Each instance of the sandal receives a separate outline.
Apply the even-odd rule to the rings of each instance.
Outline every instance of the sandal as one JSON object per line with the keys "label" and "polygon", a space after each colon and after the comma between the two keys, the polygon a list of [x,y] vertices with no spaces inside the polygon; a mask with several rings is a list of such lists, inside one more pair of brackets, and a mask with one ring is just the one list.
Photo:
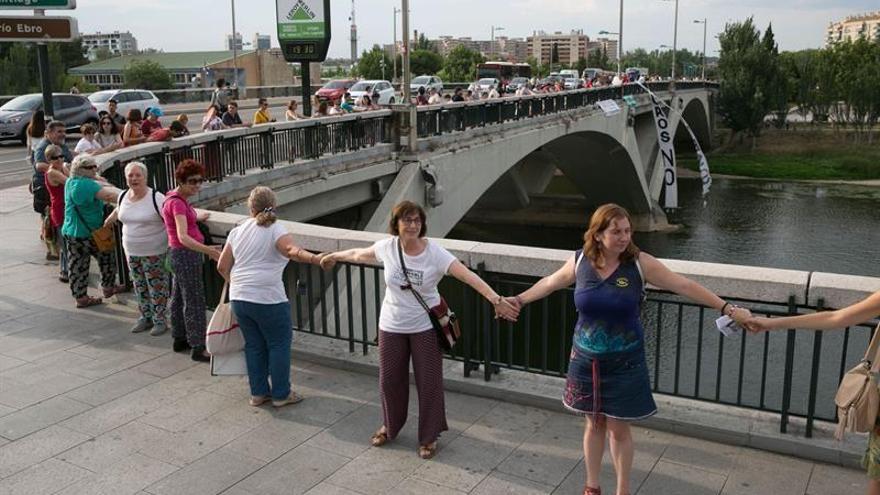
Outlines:
{"label": "sandal", "polygon": [[587,486],[585,486],[584,490],[583,495],[601,495],[601,488],[597,487],[595,488]]}
{"label": "sandal", "polygon": [[388,439],[387,431],[383,431],[385,426],[383,426],[373,434],[370,440],[371,445],[375,447],[379,447],[387,443]]}
{"label": "sandal", "polygon": [[123,284],[111,287],[102,289],[104,298],[109,298],[117,294],[125,292],[126,288]]}
{"label": "sandal", "polygon": [[418,454],[420,458],[426,460],[430,459],[434,457],[436,453],[437,445],[435,441],[431,444],[427,445],[420,445],[418,450]]}
{"label": "sandal", "polygon": [[248,402],[250,406],[257,407],[269,401],[271,397],[267,396],[251,396]]}
{"label": "sandal", "polygon": [[85,308],[97,305],[102,304],[102,299],[89,296],[84,296],[76,299],[76,308]]}

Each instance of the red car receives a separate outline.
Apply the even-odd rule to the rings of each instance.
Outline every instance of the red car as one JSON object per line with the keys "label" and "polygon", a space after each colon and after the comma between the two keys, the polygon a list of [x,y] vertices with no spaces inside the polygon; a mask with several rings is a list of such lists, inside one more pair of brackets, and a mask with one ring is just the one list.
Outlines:
{"label": "red car", "polygon": [[316,93],[317,98],[321,101],[326,101],[330,102],[334,100],[341,99],[351,86],[353,86],[357,81],[353,79],[340,79],[338,80],[333,80],[328,82],[320,89]]}

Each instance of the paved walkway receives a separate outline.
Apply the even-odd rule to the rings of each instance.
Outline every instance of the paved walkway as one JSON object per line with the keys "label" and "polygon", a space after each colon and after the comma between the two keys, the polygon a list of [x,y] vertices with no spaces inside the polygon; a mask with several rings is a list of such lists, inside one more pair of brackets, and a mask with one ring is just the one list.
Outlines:
{"label": "paved walkway", "polygon": [[[446,394],[450,431],[443,435],[437,457],[427,462],[417,458],[416,417],[412,415],[398,440],[382,448],[371,448],[367,440],[380,421],[376,378],[295,361],[292,379],[305,402],[279,410],[248,407],[244,378],[211,378],[205,365],[193,363],[187,355],[170,353],[170,338],[127,333],[133,316],[129,306],[109,303],[98,309],[75,310],[67,288],[55,279],[56,267],[44,263],[36,235],[36,217],[26,205],[27,194],[22,187],[0,191],[0,222],[5,236],[0,247],[0,494],[231,494],[479,494],[542,493],[579,494],[583,483],[580,419],[567,414],[454,393]],[[864,482],[860,472],[635,427],[637,448],[632,479],[637,494],[718,494],[825,495],[862,493]],[[607,461],[602,480],[608,494],[614,486],[613,471]]]}

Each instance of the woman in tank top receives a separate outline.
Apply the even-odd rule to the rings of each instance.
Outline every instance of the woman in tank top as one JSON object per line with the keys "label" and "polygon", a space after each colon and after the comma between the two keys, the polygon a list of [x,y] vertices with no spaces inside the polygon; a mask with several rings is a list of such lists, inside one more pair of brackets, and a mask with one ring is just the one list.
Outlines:
{"label": "woman in tank top", "polygon": [[586,475],[585,495],[600,495],[599,481],[606,435],[609,439],[613,464],[616,468],[617,495],[630,494],[629,479],[634,453],[630,422],[648,417],[656,413],[644,351],[644,331],[639,317],[646,284],[684,296],[702,305],[717,309],[740,323],[750,318],[750,311],[729,304],[701,285],[671,271],[654,257],[639,250],[633,243],[630,215],[623,207],[606,203],[594,212],[584,238],[584,247],[571,255],[561,268],[510,300],[521,306],[540,299],[559,289],[575,284],[574,300],[578,313],[562,405],[568,410],[586,417],[584,440]]}

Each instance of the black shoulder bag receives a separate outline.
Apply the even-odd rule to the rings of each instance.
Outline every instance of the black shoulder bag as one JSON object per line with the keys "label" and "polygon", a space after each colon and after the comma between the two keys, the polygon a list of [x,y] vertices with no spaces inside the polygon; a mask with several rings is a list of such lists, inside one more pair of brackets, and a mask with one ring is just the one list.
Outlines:
{"label": "black shoulder bag", "polygon": [[441,296],[439,305],[430,308],[427,304],[420,293],[413,286],[409,278],[403,255],[401,244],[398,237],[397,244],[397,249],[400,263],[407,285],[400,288],[403,290],[409,290],[427,313],[437,336],[440,347],[446,352],[450,352],[461,336],[460,328],[456,315],[449,307],[445,299]]}

